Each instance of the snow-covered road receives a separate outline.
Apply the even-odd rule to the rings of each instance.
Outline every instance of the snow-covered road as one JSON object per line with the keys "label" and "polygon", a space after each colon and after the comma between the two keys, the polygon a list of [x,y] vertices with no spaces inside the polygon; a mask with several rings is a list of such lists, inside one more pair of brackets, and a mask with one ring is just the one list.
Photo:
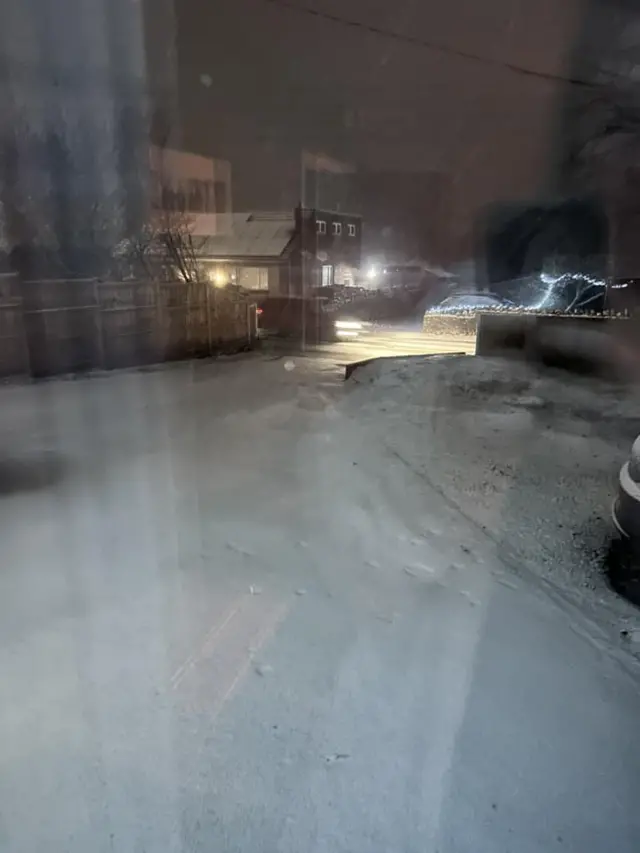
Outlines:
{"label": "snow-covered road", "polygon": [[[372,358],[443,354],[473,354],[475,350],[475,336],[466,337],[423,334],[418,324],[393,325],[372,327],[357,338],[305,347],[305,352],[317,359],[324,359],[334,364],[339,363],[344,364]],[[272,339],[265,342],[264,347],[275,352],[293,351],[292,346],[285,341],[277,341]]]}
{"label": "snow-covered road", "polygon": [[635,676],[594,639],[589,624],[501,566],[491,541],[385,446],[352,401],[331,358],[250,357],[79,381],[2,389],[0,636],[0,849],[8,853],[214,851],[483,853],[636,852],[640,847],[640,752],[637,747],[640,694]]}

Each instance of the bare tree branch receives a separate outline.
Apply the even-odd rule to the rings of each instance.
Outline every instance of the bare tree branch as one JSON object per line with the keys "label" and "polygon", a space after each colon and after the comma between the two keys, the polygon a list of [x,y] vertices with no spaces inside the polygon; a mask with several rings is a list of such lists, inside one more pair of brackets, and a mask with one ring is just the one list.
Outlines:
{"label": "bare tree branch", "polygon": [[127,255],[130,262],[150,278],[177,278],[184,282],[194,282],[200,280],[202,272],[193,238],[193,221],[186,210],[184,194],[173,185],[165,165],[166,147],[158,146],[159,155],[154,162],[151,191],[152,207],[149,221],[142,231],[129,241]]}

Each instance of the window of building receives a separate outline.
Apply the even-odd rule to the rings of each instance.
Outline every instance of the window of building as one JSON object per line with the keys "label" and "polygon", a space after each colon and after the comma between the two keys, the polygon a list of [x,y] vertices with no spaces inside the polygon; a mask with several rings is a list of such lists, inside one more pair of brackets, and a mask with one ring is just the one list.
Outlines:
{"label": "window of building", "polygon": [[268,269],[265,267],[240,267],[237,272],[237,285],[248,290],[269,290],[269,280]]}
{"label": "window of building", "polygon": [[322,220],[317,220],[316,225],[316,229],[318,234],[326,234],[326,222]]}
{"label": "window of building", "polygon": [[188,181],[188,211],[193,212],[202,212],[205,208],[203,194],[203,182],[196,179],[192,179]]}
{"label": "window of building", "polygon": [[215,213],[215,194],[213,182],[209,181],[203,181],[202,186],[204,206],[204,211],[208,213]]}
{"label": "window of building", "polygon": [[163,186],[161,190],[161,205],[163,210],[170,211],[178,211],[183,212],[187,209],[185,193],[181,187],[175,188],[171,186]]}
{"label": "window of building", "polygon": [[340,285],[353,286],[355,283],[355,272],[354,267],[344,263],[340,263],[335,265],[333,280],[336,285]]}
{"label": "window of building", "polygon": [[356,237],[356,226],[353,224],[349,224],[348,227],[348,235],[352,237]]}
{"label": "window of building", "polygon": [[340,235],[342,232],[342,224],[338,222],[334,222],[332,228],[333,234],[336,235]]}
{"label": "window of building", "polygon": [[215,213],[224,213],[228,212],[228,201],[227,186],[224,181],[214,181],[214,195]]}
{"label": "window of building", "polygon": [[322,265],[322,277],[321,281],[323,286],[331,286],[333,283],[333,265]]}

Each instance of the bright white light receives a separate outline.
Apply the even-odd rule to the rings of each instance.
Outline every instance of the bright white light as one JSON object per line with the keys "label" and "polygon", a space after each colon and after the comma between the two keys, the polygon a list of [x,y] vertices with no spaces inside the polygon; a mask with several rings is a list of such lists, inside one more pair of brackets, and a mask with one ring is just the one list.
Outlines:
{"label": "bright white light", "polygon": [[378,266],[372,265],[367,271],[366,275],[369,280],[373,280],[377,278],[379,274]]}
{"label": "bright white light", "polygon": [[340,329],[336,329],[336,333],[338,337],[347,338],[353,338],[358,337],[359,333],[358,331],[354,330]]}
{"label": "bright white light", "polygon": [[552,276],[544,272],[540,273],[540,279],[543,283],[547,284],[552,285],[558,282],[561,278]]}
{"label": "bright white light", "polygon": [[223,269],[217,267],[210,275],[210,279],[216,287],[221,288],[226,286],[229,280],[227,272]]}
{"label": "bright white light", "polygon": [[[554,276],[542,271],[539,276],[540,280],[547,285],[546,290],[542,297],[537,304],[529,306],[527,310],[539,310],[547,307],[547,301],[556,293],[560,293],[560,285],[575,281],[587,285],[588,287],[605,288],[606,282],[583,273],[564,273],[558,276]],[[576,297],[569,308],[571,309],[578,302],[584,299],[587,289],[585,286],[585,290]],[[595,300],[598,296],[591,296],[585,301],[581,302],[582,307],[586,304]]]}
{"label": "bright white light", "polygon": [[335,322],[336,329],[347,330],[358,330],[362,329],[362,323],[355,321],[345,321],[339,320]]}

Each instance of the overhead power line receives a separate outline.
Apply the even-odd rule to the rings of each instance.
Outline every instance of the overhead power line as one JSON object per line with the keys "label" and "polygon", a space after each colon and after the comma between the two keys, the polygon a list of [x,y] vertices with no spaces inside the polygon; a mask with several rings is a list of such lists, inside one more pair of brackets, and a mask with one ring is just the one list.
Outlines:
{"label": "overhead power line", "polygon": [[382,38],[393,40],[441,54],[455,57],[487,66],[505,69],[517,75],[542,79],[553,82],[563,82],[573,86],[590,89],[599,88],[596,84],[580,79],[532,69],[515,64],[469,52],[428,40],[416,35],[410,35],[309,7],[300,5],[292,0],[265,0],[265,2],[302,14],[331,22],[342,27],[363,31]]}

